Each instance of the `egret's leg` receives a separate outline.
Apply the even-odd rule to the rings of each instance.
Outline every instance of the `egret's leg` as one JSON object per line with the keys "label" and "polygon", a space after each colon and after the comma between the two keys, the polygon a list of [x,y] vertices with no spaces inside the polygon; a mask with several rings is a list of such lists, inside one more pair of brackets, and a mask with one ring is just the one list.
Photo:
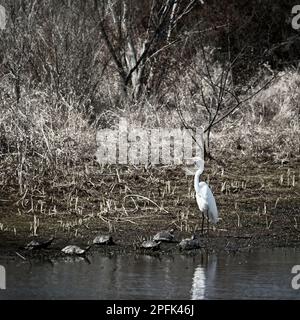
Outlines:
{"label": "egret's leg", "polygon": [[209,237],[209,219],[207,219],[207,237]]}
{"label": "egret's leg", "polygon": [[204,233],[204,221],[205,217],[203,212],[201,210],[202,216],[202,221],[201,232],[203,236]]}

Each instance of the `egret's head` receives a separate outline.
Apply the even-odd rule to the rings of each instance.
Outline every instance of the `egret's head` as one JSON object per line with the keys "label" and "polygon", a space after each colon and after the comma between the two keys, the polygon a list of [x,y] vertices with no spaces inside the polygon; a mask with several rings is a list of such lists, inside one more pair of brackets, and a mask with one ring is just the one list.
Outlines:
{"label": "egret's head", "polygon": [[194,160],[195,167],[198,169],[196,170],[200,169],[204,170],[204,161],[203,159],[199,157],[196,157],[192,160]]}
{"label": "egret's head", "polygon": [[204,160],[202,158],[198,157],[195,157],[187,159],[189,163],[193,164],[191,165],[187,165],[184,169],[187,175],[194,175],[196,172],[197,171],[201,169],[201,174],[204,170]]}

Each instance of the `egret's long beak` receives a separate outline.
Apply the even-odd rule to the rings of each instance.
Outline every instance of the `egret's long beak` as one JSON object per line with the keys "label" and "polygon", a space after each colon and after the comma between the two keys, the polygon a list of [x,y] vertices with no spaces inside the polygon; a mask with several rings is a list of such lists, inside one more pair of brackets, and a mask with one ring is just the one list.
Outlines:
{"label": "egret's long beak", "polygon": [[204,168],[204,159],[200,157],[193,157],[191,158],[185,158],[186,164],[189,165],[195,164],[197,168],[200,168],[202,165]]}
{"label": "egret's long beak", "polygon": [[189,158],[184,158],[184,160],[189,161],[193,161],[194,162],[199,161],[199,160],[204,162],[204,159],[201,157],[191,157]]}
{"label": "egret's long beak", "polygon": [[202,158],[198,157],[192,157],[190,158],[185,158],[186,167],[183,168],[187,176],[188,175],[195,175],[197,169],[204,168],[204,161]]}

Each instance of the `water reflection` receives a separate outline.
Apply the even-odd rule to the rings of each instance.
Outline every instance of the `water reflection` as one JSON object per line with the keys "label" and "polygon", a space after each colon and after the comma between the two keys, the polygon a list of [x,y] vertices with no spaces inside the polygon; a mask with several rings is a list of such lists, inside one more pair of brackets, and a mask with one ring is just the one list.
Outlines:
{"label": "water reflection", "polygon": [[65,257],[64,257],[56,261],[56,263],[62,262],[67,263],[72,263],[70,264],[75,263],[84,262],[88,264],[91,264],[91,262],[89,258],[85,256],[67,256]]}
{"label": "water reflection", "polygon": [[191,293],[191,299],[194,300],[200,300],[205,299],[205,296],[206,288],[213,288],[216,276],[217,264],[217,256],[215,255],[206,255],[202,257],[201,265],[200,263],[196,268],[194,273],[192,286]]}
{"label": "water reflection", "polygon": [[192,287],[192,300],[199,300],[204,299],[205,295],[206,277],[205,272],[205,268],[201,266],[198,266],[195,270]]}
{"label": "water reflection", "polygon": [[[188,290],[188,282],[193,268],[188,267],[189,271],[186,275],[182,275],[182,270],[186,269],[185,261],[179,257],[174,258],[170,257],[159,258],[154,256],[142,255],[134,257],[131,259],[124,260],[124,257],[116,257],[115,264],[115,269],[110,284],[102,283],[102,286],[110,286],[115,293],[115,299],[150,299],[155,297],[158,299],[171,299],[174,297],[180,299],[184,298],[183,292]],[[183,276],[182,280],[179,278]]]}
{"label": "water reflection", "polygon": [[103,256],[95,254],[90,257],[90,264],[81,257],[69,257],[50,260],[40,260],[24,261],[0,258],[0,264],[6,268],[7,282],[7,290],[0,290],[0,299],[134,299],[239,299],[244,298],[267,299],[300,299],[300,291],[291,289],[291,268],[295,265],[300,263],[300,249],[277,249],[275,250],[261,250],[235,255],[224,253],[192,256],[188,255],[163,256],[159,257],[144,255],[123,255]]}

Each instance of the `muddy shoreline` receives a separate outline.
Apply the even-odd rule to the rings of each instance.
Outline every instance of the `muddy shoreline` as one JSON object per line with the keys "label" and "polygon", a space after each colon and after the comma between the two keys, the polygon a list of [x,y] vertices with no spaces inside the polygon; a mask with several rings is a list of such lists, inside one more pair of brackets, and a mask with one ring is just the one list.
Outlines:
{"label": "muddy shoreline", "polygon": [[[142,249],[140,246],[142,240],[138,237],[134,236],[135,231],[128,231],[130,238],[126,241],[122,235],[112,233],[116,242],[114,245],[109,245],[93,246],[86,255],[86,257],[96,254],[108,255],[125,254],[144,254],[157,256],[166,255],[175,255],[179,254],[190,255],[196,255],[206,253],[226,252],[229,254],[237,254],[243,252],[247,252],[259,248],[295,247],[300,247],[300,237],[289,237],[270,235],[259,236],[243,235],[215,235],[212,231],[210,236],[199,236],[201,243],[201,249],[185,250],[180,249],[177,242],[173,243],[162,243],[159,250],[154,251]],[[49,248],[40,250],[26,250],[23,245],[27,243],[34,237],[31,236],[14,238],[1,235],[0,257],[18,260],[20,259],[24,260],[37,259],[58,258],[66,256],[60,251],[63,247],[69,244],[75,244],[84,249],[87,245],[86,239],[92,239],[88,235],[79,238],[71,237],[68,235],[62,236],[53,243]],[[190,236],[190,233],[182,232],[177,232],[176,237],[180,240]],[[43,235],[42,239],[47,239]]]}
{"label": "muddy shoreline", "polygon": [[[89,170],[89,183],[60,183],[44,188],[42,193],[34,190],[22,196],[14,185],[6,189],[2,186],[0,206],[0,256],[18,259],[36,257],[58,257],[63,254],[59,251],[68,244],[75,244],[85,247],[98,234],[111,234],[117,245],[112,246],[99,246],[91,248],[89,255],[98,252],[102,254],[121,254],[126,253],[143,254],[148,252],[139,248],[143,237],[148,239],[160,230],[174,228],[176,241],[188,237],[195,232],[203,242],[203,248],[184,253],[187,254],[200,254],[201,252],[224,251],[235,253],[261,247],[273,248],[278,247],[300,247],[300,211],[299,160],[287,163],[257,163],[253,161],[235,162],[225,166],[214,162],[208,163],[203,180],[209,182],[215,195],[221,219],[215,228],[209,232],[209,236],[200,234],[200,217],[194,197],[192,176],[187,176],[179,167],[167,167],[147,169],[126,167],[119,169],[112,167],[102,168],[91,162],[81,170]],[[23,247],[32,239],[34,232],[44,240],[55,234],[56,239],[48,250],[27,252]],[[176,244],[163,244],[160,250],[152,254],[182,254]],[[78,169],[79,178],[82,172]]]}

